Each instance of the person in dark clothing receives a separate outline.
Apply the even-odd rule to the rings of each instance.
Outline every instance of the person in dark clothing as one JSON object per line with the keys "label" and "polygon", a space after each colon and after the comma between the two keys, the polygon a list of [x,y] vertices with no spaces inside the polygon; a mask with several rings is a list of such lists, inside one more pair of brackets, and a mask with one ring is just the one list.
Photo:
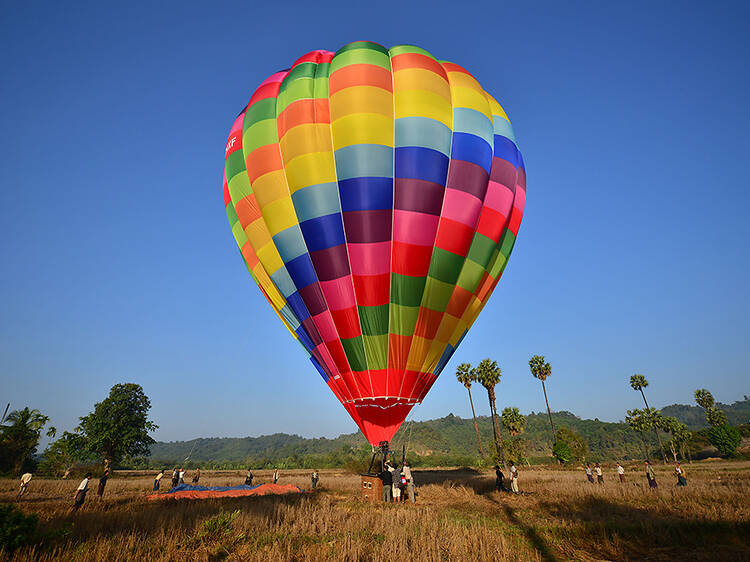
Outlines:
{"label": "person in dark clothing", "polygon": [[192,479],[192,484],[194,485],[198,485],[200,477],[200,468],[197,468]]}
{"label": "person in dark clothing", "polygon": [[176,466],[173,471],[172,476],[171,482],[172,486],[170,487],[174,488],[178,485],[179,481],[179,474],[178,469]]}
{"label": "person in dark clothing", "polygon": [[382,498],[383,502],[388,503],[392,502],[392,472],[388,470],[389,466],[387,462],[386,465],[383,469],[377,476],[382,481],[383,485]]}
{"label": "person in dark clothing", "polygon": [[510,490],[505,486],[504,482],[505,478],[503,473],[499,466],[500,465],[495,465],[496,480],[495,485],[497,491],[509,492]]}
{"label": "person in dark clothing", "polygon": [[100,501],[102,500],[104,491],[109,477],[109,469],[106,469],[104,473],[98,482],[97,495]]}
{"label": "person in dark clothing", "polygon": [[253,474],[249,468],[245,479],[245,485],[252,486],[253,476]]}

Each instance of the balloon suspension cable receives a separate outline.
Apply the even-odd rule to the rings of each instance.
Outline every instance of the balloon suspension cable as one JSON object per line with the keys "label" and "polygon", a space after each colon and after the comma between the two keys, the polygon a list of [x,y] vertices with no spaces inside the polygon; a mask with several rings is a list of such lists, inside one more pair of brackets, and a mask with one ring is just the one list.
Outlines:
{"label": "balloon suspension cable", "polygon": [[6,407],[3,415],[1,421],[0,419],[0,424],[4,423],[5,420],[10,406],[10,403],[8,403]]}

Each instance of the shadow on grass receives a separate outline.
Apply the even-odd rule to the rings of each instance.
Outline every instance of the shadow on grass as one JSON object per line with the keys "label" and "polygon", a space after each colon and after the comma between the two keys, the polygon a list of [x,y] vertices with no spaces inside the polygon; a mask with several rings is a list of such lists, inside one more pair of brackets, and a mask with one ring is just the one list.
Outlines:
{"label": "shadow on grass", "polygon": [[69,528],[72,522],[72,531],[70,535],[71,539],[85,539],[94,536],[110,536],[120,534],[125,530],[134,531],[147,537],[162,532],[164,528],[170,528],[175,533],[186,537],[195,530],[200,523],[222,512],[232,512],[238,510],[244,514],[248,514],[265,519],[271,524],[284,518],[281,507],[298,506],[305,503],[314,505],[320,501],[321,495],[317,491],[295,494],[254,496],[234,498],[186,499],[170,499],[149,501],[144,498],[135,501],[131,498],[110,502],[106,505],[99,505],[95,502],[87,503],[77,512],[69,512],[52,518],[44,525],[52,531]]}
{"label": "shadow on grass", "polygon": [[[575,548],[586,551],[598,557],[607,558],[616,555],[624,559],[683,560],[715,560],[719,559],[750,560],[750,522],[719,520],[705,517],[693,516],[690,512],[678,513],[665,513],[634,507],[601,497],[590,497],[579,500],[560,502],[547,501],[538,503],[539,515],[545,518],[564,522],[567,540],[572,542]],[[611,552],[615,544],[617,552]]]}

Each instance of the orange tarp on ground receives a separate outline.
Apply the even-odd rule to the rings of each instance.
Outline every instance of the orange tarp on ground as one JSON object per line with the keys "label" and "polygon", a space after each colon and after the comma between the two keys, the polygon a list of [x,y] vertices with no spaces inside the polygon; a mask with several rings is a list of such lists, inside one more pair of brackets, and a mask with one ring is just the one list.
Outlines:
{"label": "orange tarp on ground", "polygon": [[196,499],[251,496],[264,495],[280,495],[292,493],[302,493],[301,489],[293,485],[263,484],[249,489],[231,489],[223,491],[207,490],[184,490],[171,493],[157,494],[150,494],[146,496],[148,500],[154,500],[174,498],[175,499]]}

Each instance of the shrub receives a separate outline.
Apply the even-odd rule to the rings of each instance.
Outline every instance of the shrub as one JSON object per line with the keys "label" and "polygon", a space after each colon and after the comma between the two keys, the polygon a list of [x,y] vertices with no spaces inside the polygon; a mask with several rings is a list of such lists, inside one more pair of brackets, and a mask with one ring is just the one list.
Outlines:
{"label": "shrub", "polygon": [[0,549],[11,551],[23,546],[36,543],[40,538],[38,530],[38,517],[36,514],[26,515],[20,510],[14,506],[10,505],[0,505]]}
{"label": "shrub", "polygon": [[572,453],[570,448],[568,444],[559,440],[553,447],[553,454],[559,462],[564,464],[570,462],[572,459]]}
{"label": "shrub", "polygon": [[741,434],[737,429],[727,424],[710,428],[708,432],[710,443],[718,449],[719,453],[723,456],[729,456],[735,453],[741,441]]}

